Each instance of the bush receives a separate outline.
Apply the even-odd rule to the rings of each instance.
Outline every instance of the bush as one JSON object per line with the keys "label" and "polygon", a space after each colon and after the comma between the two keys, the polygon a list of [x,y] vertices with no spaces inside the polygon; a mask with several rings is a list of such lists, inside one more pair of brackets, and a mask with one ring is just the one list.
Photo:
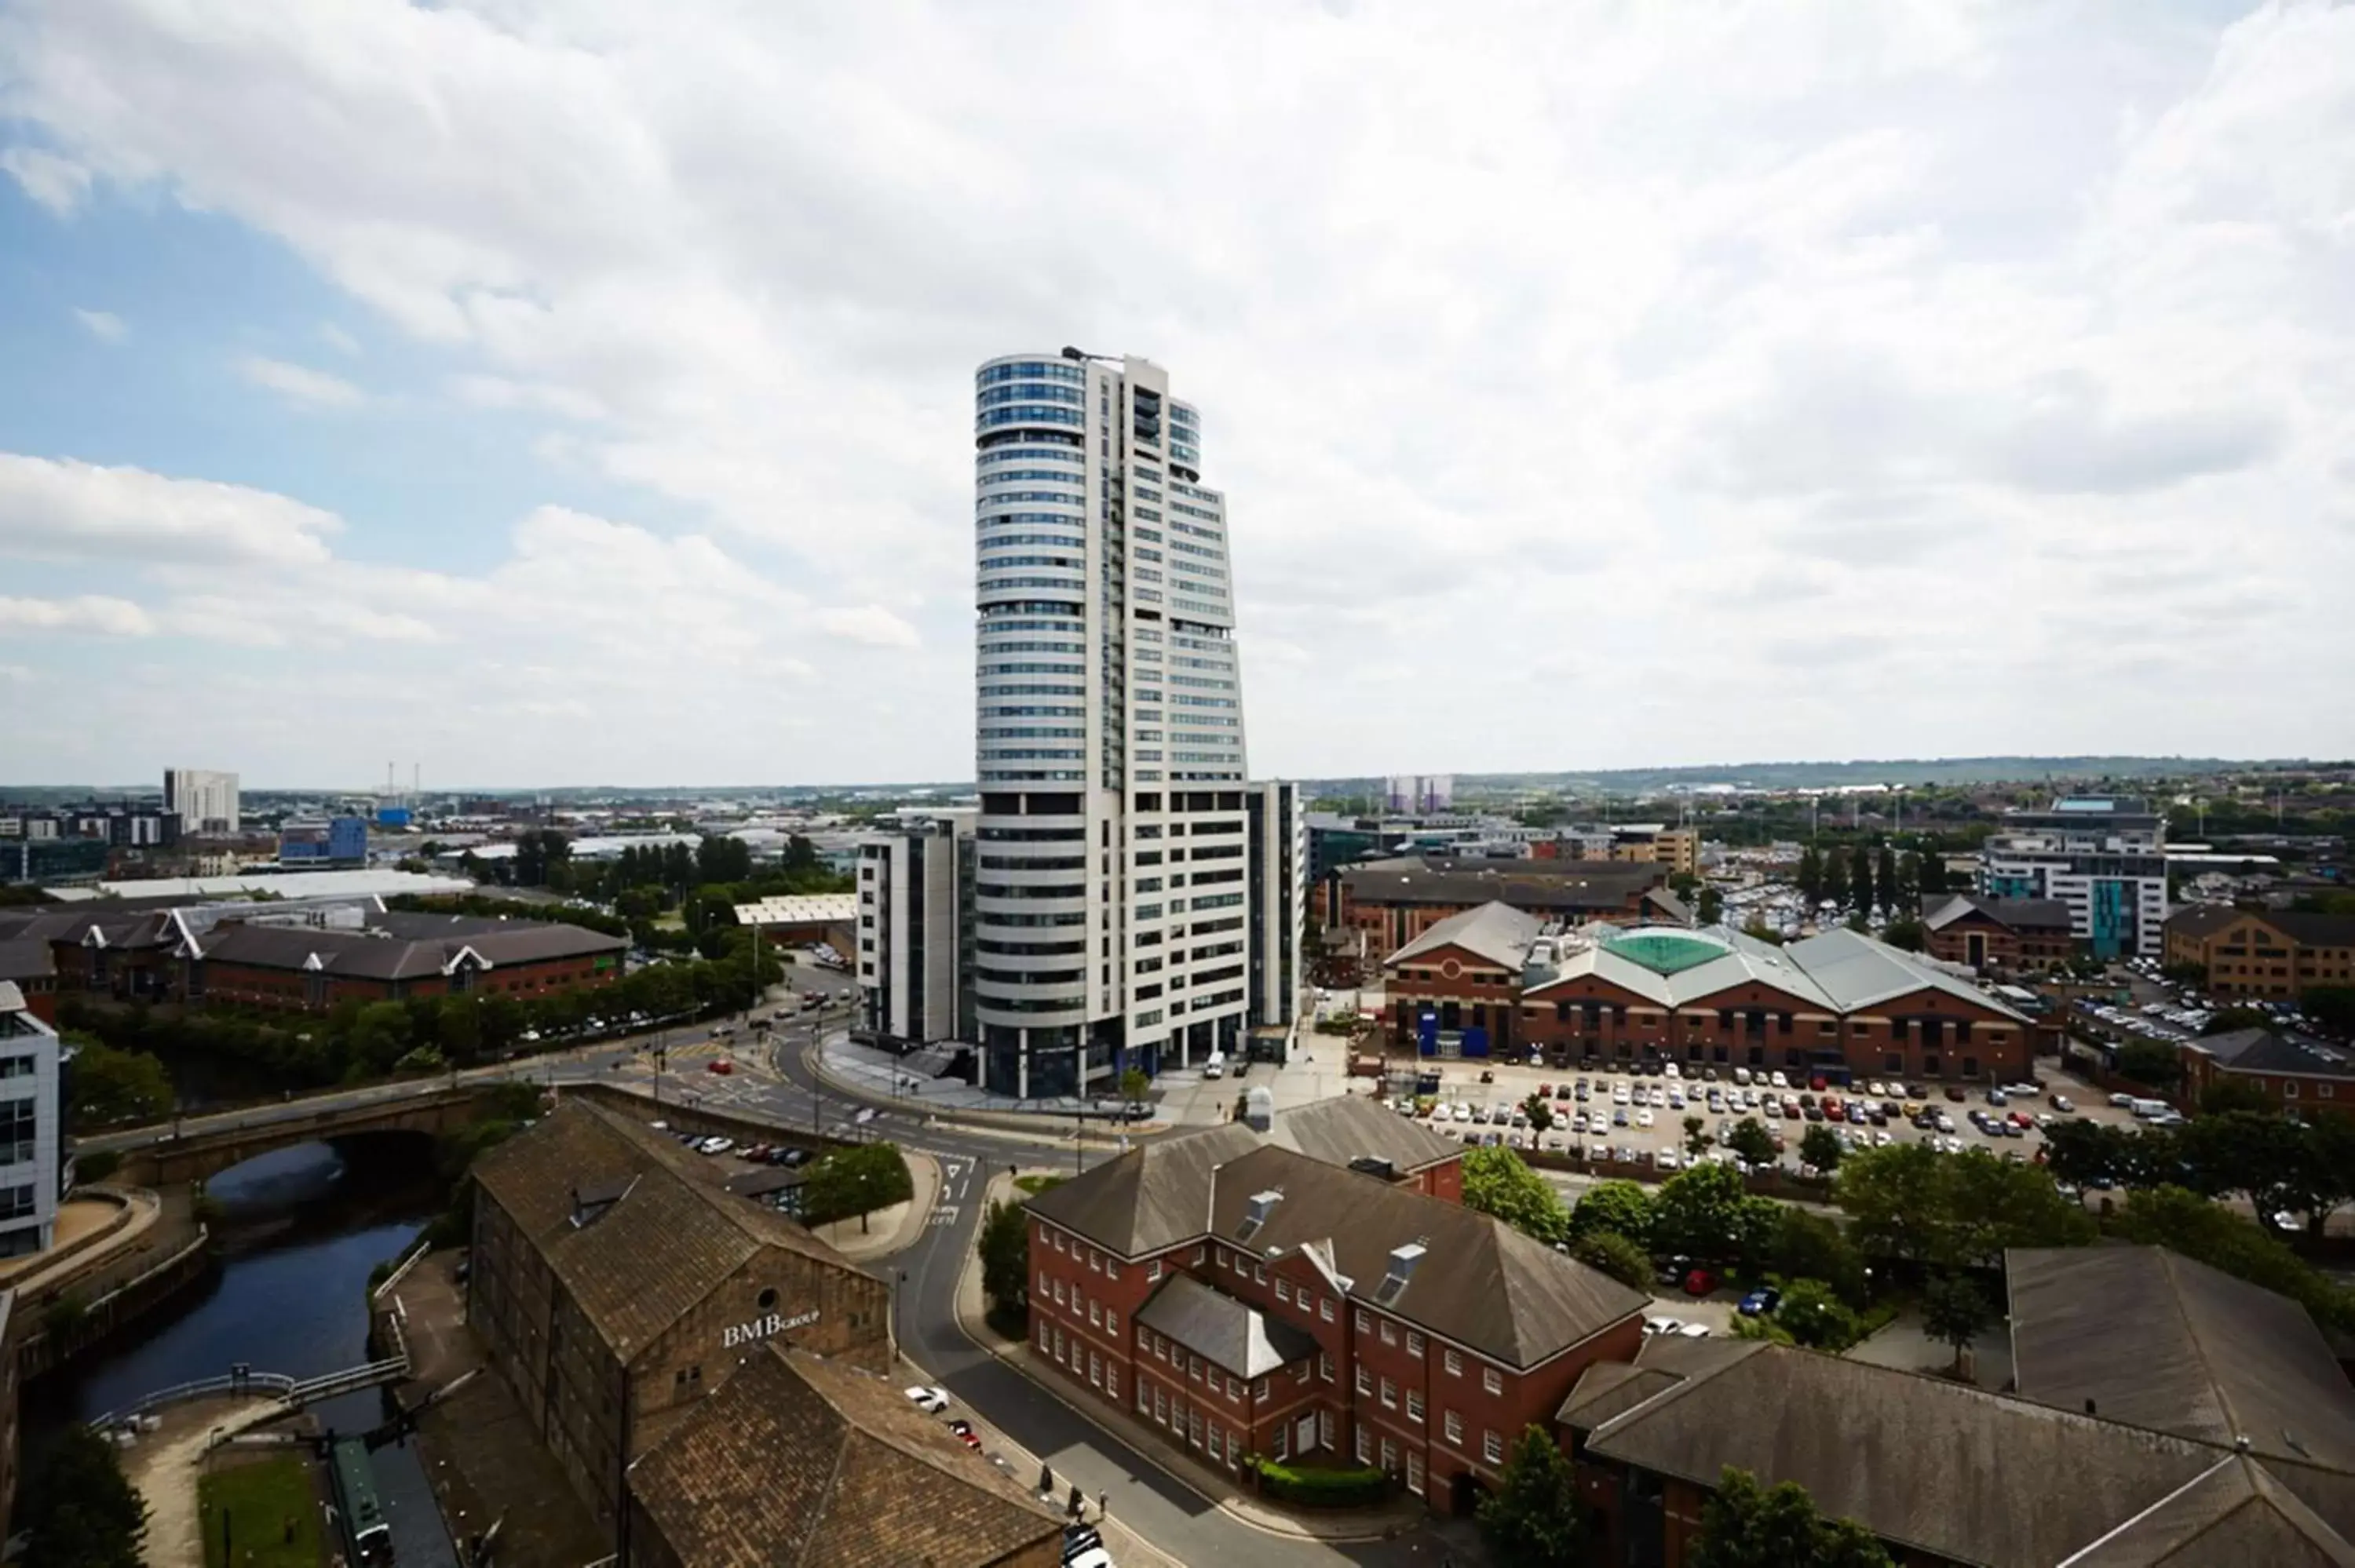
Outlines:
{"label": "bush", "polygon": [[1642,1246],[1616,1231],[1596,1228],[1570,1244],[1573,1257],[1630,1287],[1649,1291],[1653,1282],[1650,1258]]}
{"label": "bush", "polygon": [[1778,1326],[1790,1334],[1795,1342],[1811,1348],[1836,1352],[1856,1344],[1864,1335],[1864,1322],[1820,1281],[1803,1279],[1791,1282],[1774,1315]]}
{"label": "bush", "polygon": [[1295,1467],[1263,1458],[1252,1460],[1263,1492],[1269,1497],[1309,1507],[1347,1508],[1375,1506],[1387,1499],[1390,1480],[1380,1469],[1370,1467],[1337,1469]]}
{"label": "bush", "polygon": [[76,1179],[78,1182],[90,1183],[103,1182],[120,1168],[123,1157],[120,1152],[112,1150],[95,1150],[79,1157],[76,1161]]}
{"label": "bush", "polygon": [[804,1191],[804,1223],[815,1226],[854,1216],[864,1218],[876,1210],[912,1197],[912,1180],[900,1151],[891,1143],[877,1143],[837,1150],[811,1164]]}

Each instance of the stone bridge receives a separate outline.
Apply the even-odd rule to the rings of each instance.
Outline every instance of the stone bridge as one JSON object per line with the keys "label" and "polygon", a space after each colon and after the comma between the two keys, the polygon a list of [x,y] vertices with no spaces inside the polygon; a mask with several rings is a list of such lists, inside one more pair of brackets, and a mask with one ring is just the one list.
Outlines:
{"label": "stone bridge", "polygon": [[201,1118],[176,1124],[159,1124],[86,1139],[79,1145],[81,1152],[110,1150],[122,1154],[122,1164],[109,1180],[118,1184],[151,1187],[204,1180],[256,1156],[287,1147],[369,1134],[404,1132],[431,1137],[464,1128],[486,1106],[497,1085],[409,1084],[321,1097]]}

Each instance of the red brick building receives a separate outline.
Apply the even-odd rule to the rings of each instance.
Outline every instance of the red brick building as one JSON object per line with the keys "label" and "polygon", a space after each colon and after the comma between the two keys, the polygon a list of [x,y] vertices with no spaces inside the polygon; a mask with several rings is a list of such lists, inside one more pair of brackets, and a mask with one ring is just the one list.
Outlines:
{"label": "red brick building", "polygon": [[2164,927],[2164,956],[2169,967],[2197,967],[2205,972],[2204,990],[2218,996],[2295,1001],[2310,989],[2355,986],[2355,916],[2199,904],[2177,910]]}
{"label": "red brick building", "polygon": [[2210,1089],[2228,1081],[2255,1091],[2275,1111],[2308,1119],[2320,1116],[2355,1116],[2355,1048],[2290,1037],[2261,1027],[2185,1040],[2178,1049],[2185,1074],[2179,1100],[2187,1107],[2200,1106]]}
{"label": "red brick building", "polygon": [[[140,907],[112,904],[94,908],[44,906],[0,912],[0,941],[15,951],[22,945],[40,945],[49,952],[48,988],[52,992],[96,994],[122,1000],[161,1000],[171,992],[174,976],[173,952],[186,934],[176,910],[167,907]],[[31,967],[37,963],[27,953],[10,967]]]}
{"label": "red brick building", "polygon": [[1948,969],[1844,928],[1781,948],[1725,928],[1592,927],[1570,931],[1500,905],[1440,921],[1386,959],[1386,1027],[1401,1043],[1417,1041],[1427,1012],[1440,1034],[1457,1033],[1496,1055],[1539,1052],[1561,1064],[1670,1060],[1698,1067],[1776,1069],[1832,1076],[2009,1081],[2028,1072],[2041,1026]]}
{"label": "red brick building", "polygon": [[2039,972],[2066,965],[2077,952],[2069,906],[2060,900],[1992,897],[1972,895],[1953,895],[1934,902],[1937,906],[1925,911],[1923,920],[1927,949],[1934,958],[1982,971]]}
{"label": "red brick building", "polygon": [[1580,860],[1487,860],[1408,855],[1352,865],[1338,874],[1339,905],[1329,923],[1366,932],[1376,952],[1395,950],[1442,920],[1495,902],[1568,927],[1593,920],[1684,922],[1689,911],[1668,889],[1668,865]]}
{"label": "red brick building", "polygon": [[176,952],[180,992],[187,999],[321,1012],[346,1000],[368,1001],[467,994],[531,1000],[585,986],[609,985],[622,979],[627,939],[563,925],[526,924],[473,917],[392,914],[374,916],[368,929],[355,931],[225,923],[187,938]]}
{"label": "red brick building", "polygon": [[1081,1390],[1163,1430],[1171,1443],[1212,1464],[1236,1469],[1248,1454],[1378,1466],[1435,1510],[1464,1511],[1497,1478],[1514,1440],[1533,1421],[1542,1427],[1583,1371],[1599,1360],[1631,1357],[1640,1340],[1644,1296],[1426,1188],[1446,1181],[1392,1179],[1295,1151],[1238,1124],[1147,1145],[1029,1202],[1033,1350]]}

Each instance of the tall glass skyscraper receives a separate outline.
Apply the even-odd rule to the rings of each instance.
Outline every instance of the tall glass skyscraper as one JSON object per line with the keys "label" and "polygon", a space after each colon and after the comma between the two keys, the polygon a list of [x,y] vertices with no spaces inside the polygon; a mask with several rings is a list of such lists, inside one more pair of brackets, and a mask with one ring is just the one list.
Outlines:
{"label": "tall glass skyscraper", "polygon": [[976,373],[977,771],[981,798],[974,880],[972,972],[985,1086],[1027,1097],[1111,1091],[1124,1066],[1192,1065],[1236,1046],[1253,1001],[1252,823],[1288,786],[1248,786],[1224,498],[1201,482],[1201,420],[1192,406],[1170,397],[1167,373],[1149,361],[1064,351],[990,359]]}

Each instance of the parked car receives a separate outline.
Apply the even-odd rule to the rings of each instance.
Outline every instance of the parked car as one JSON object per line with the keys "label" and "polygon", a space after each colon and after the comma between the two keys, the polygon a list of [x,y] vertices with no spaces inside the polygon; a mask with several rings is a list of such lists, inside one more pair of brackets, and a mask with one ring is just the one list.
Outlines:
{"label": "parked car", "polygon": [[1696,1267],[1687,1273],[1682,1281],[1682,1288],[1686,1294],[1696,1298],[1707,1296],[1717,1287],[1717,1278],[1710,1270]]}
{"label": "parked car", "polygon": [[937,1414],[948,1409],[953,1402],[945,1391],[936,1386],[916,1385],[903,1390],[904,1395],[909,1401],[928,1412]]}
{"label": "parked car", "polygon": [[970,1423],[962,1419],[953,1419],[946,1424],[949,1429],[960,1438],[968,1448],[978,1451],[982,1448],[982,1440]]}

